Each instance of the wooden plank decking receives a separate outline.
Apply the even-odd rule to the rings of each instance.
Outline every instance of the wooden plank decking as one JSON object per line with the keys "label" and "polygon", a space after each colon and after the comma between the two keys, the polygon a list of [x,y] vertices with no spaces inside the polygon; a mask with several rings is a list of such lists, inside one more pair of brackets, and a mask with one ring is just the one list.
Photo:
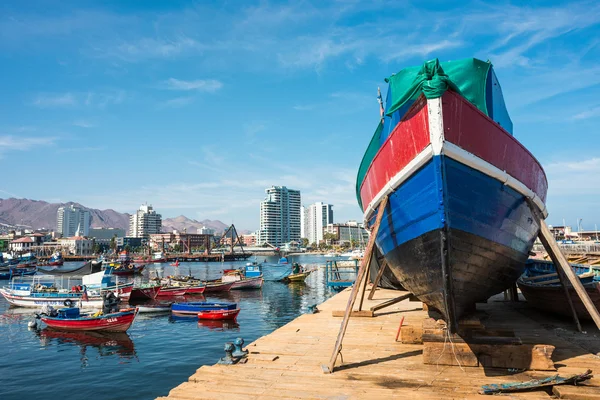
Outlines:
{"label": "wooden plank decking", "polygon": [[[351,318],[342,348],[343,364],[338,360],[334,374],[323,374],[320,364],[327,364],[340,327],[341,318],[331,316],[333,311],[344,310],[350,291],[346,289],[318,307],[320,313],[303,315],[290,323],[250,344],[247,348],[250,352],[247,363],[230,366],[203,366],[185,382],[170,391],[169,396],[160,399],[180,400],[187,399],[344,399],[352,398],[451,399],[486,398],[476,393],[484,384],[520,381],[549,376],[556,373],[533,371],[514,373],[507,370],[435,365],[424,365],[422,354],[423,345],[394,342],[401,317],[405,317],[404,326],[420,326],[427,315],[420,302],[404,301],[376,313],[374,318],[362,317]],[[485,304],[479,304],[478,309],[489,315],[489,321],[496,328],[512,329],[525,343],[541,343],[557,346],[552,358],[560,374],[581,373],[590,368],[597,376],[586,382],[586,391],[578,392],[575,386],[563,391],[570,398],[585,398],[586,393],[600,393],[600,357],[594,353],[600,352],[600,332],[590,324],[586,325],[587,334],[574,333],[569,320],[556,320],[529,309],[522,303],[516,304],[490,300]],[[377,290],[372,301],[366,300],[365,309],[400,295],[397,291]],[[510,399],[553,399],[551,390],[509,395]]]}

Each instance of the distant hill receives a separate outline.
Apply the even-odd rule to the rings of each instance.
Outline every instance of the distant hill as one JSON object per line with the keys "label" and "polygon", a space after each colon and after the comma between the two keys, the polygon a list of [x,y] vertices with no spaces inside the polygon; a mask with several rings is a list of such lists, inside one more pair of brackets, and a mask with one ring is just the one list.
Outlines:
{"label": "distant hill", "polygon": [[182,231],[187,230],[188,233],[196,233],[198,229],[204,226],[214,229],[216,233],[223,233],[229,226],[218,220],[211,220],[207,219],[200,221],[194,220],[186,217],[181,214],[179,217],[163,219],[162,223],[163,229],[166,232],[174,230]]}
{"label": "distant hill", "polygon": [[[120,228],[128,231],[130,213],[120,213],[112,209],[102,210],[89,208],[75,202],[61,203],[50,203],[38,200],[8,198],[10,199],[0,199],[0,223],[13,226],[19,225],[31,229],[42,229],[55,230],[57,226],[57,211],[59,207],[73,205],[90,211],[91,219],[91,227],[105,227]],[[185,229],[191,233],[196,233],[196,229],[205,226],[212,228],[218,233],[223,232],[228,226],[218,220],[208,220],[198,221],[182,216],[163,219],[163,231],[167,232],[175,229],[181,231]]]}
{"label": "distant hill", "polygon": [[0,199],[0,223],[11,225],[22,225],[27,228],[36,229],[47,229],[52,230],[56,229],[57,223],[57,211],[59,207],[64,206],[74,205],[90,211],[92,227],[108,227],[119,228],[127,230],[129,226],[129,214],[125,213],[120,213],[111,209],[105,210],[91,209],[80,204],[71,202],[65,203],[49,203],[44,201],[23,199],[8,198],[10,199]]}

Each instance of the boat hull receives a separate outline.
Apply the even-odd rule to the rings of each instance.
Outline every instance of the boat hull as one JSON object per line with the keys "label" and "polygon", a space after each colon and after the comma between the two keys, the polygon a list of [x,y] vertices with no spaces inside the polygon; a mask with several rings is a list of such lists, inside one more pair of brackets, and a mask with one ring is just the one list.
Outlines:
{"label": "boat hull", "polygon": [[236,320],[240,310],[239,308],[232,310],[210,310],[197,313],[198,319],[203,320]]}
{"label": "boat hull", "polygon": [[155,299],[160,289],[160,286],[156,285],[158,286],[149,287],[137,288],[134,287],[130,295],[130,299],[132,300],[137,299]]}
{"label": "boat hull", "polygon": [[161,287],[157,294],[157,297],[166,297],[181,296],[185,295],[186,291],[186,287]]}
{"label": "boat hull", "polygon": [[235,282],[224,282],[220,283],[207,283],[205,287],[206,288],[205,292],[207,293],[224,292],[229,292],[232,288]]}
{"label": "boat hull", "polygon": [[237,304],[233,303],[221,303],[199,302],[189,302],[187,303],[176,303],[171,306],[171,310],[173,314],[186,315],[195,315],[201,312],[216,311],[231,311],[237,309]]}
{"label": "boat hull", "polygon": [[475,304],[510,287],[521,274],[540,227],[539,216],[545,213],[544,201],[547,188],[545,173],[535,158],[509,134],[469,103],[454,93],[448,92],[440,99],[417,101],[380,149],[369,168],[360,189],[361,200],[365,206],[365,222],[372,229],[384,195],[389,197],[375,242],[399,286],[410,291],[429,306],[438,310],[448,322],[451,330],[455,330],[459,318],[475,308]]}
{"label": "boat hull", "polygon": [[71,319],[65,318],[41,317],[41,320],[50,328],[55,330],[76,331],[116,332],[123,332],[127,331],[134,321],[137,311],[136,309],[103,315],[95,318],[75,318]]}
{"label": "boat hull", "polygon": [[248,278],[237,281],[234,282],[231,288],[231,290],[250,290],[261,289],[263,284],[263,278]]}
{"label": "boat hull", "polygon": [[201,286],[195,286],[187,287],[185,290],[185,295],[200,295],[204,293],[205,291],[209,291],[208,290],[207,286],[203,285]]}

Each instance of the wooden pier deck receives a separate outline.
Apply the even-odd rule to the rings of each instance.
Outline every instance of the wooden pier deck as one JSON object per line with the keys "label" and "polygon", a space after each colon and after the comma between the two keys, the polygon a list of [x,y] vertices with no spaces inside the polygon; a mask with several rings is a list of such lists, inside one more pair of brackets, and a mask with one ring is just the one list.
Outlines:
{"label": "wooden pier deck", "polygon": [[[365,398],[432,399],[478,399],[487,397],[476,393],[485,384],[521,381],[551,376],[557,372],[528,371],[516,373],[503,369],[486,369],[482,367],[465,367],[423,364],[423,345],[394,342],[401,317],[405,317],[403,326],[420,326],[427,315],[420,302],[403,301],[379,312],[372,318],[351,317],[342,348],[343,364],[339,358],[334,374],[323,374],[321,366],[329,361],[342,318],[332,317],[332,312],[344,309],[350,292],[347,288],[318,307],[319,313],[303,315],[288,324],[248,345],[249,355],[246,363],[229,366],[215,365],[202,367],[185,382],[171,390],[162,400],[223,399],[341,399]],[[528,308],[524,302],[514,303],[504,302],[501,296],[478,306],[498,326],[512,329],[525,342],[547,344],[556,346],[552,359],[560,375],[583,373],[589,368],[597,375],[582,386],[557,386],[554,390],[566,399],[600,399],[600,358],[596,353],[600,352],[600,332],[591,324],[586,324],[587,334],[575,333],[570,320],[558,320]],[[543,399],[558,398],[551,389],[505,395],[512,399]],[[399,291],[377,290],[373,301],[365,300],[364,309],[398,296]]]}

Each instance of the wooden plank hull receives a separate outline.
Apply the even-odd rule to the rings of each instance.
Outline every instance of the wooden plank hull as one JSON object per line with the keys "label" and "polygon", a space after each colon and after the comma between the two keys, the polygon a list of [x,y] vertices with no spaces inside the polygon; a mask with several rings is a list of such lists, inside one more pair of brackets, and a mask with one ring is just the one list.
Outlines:
{"label": "wooden plank hull", "polygon": [[[388,195],[389,201],[375,242],[397,282],[388,279],[386,284],[411,291],[422,301],[440,311],[453,331],[458,319],[480,302],[510,287],[521,274],[540,228],[539,214],[545,215],[546,177],[539,163],[517,140],[456,93],[446,92],[441,99],[426,100],[422,98],[414,104],[381,147],[372,162],[361,185],[360,194],[368,227],[372,226],[381,201]],[[536,207],[538,212],[534,213],[530,207]]]}
{"label": "wooden plank hull", "polygon": [[[519,281],[518,286],[529,304],[533,307],[555,314],[567,317],[572,317],[572,313],[563,288],[559,285],[541,286],[525,285]],[[569,294],[579,319],[592,319],[573,287],[569,287]],[[584,286],[595,307],[600,310],[600,283],[597,282]]]}
{"label": "wooden plank hull", "polygon": [[134,309],[123,312],[108,314],[99,317],[65,318],[41,317],[42,321],[50,328],[57,330],[76,331],[116,332],[126,332],[132,324],[138,311]]}

